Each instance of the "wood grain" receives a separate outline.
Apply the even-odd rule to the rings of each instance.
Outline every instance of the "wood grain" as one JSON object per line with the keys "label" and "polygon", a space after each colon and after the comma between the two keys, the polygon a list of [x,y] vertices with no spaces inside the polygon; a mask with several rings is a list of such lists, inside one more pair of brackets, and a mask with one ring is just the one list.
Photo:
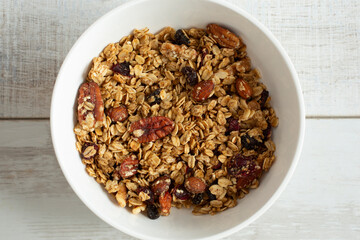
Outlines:
{"label": "wood grain", "polygon": [[[359,160],[360,152],[358,145],[360,141],[360,119],[312,120],[306,120],[307,128],[304,149],[298,166],[290,183],[278,201],[262,216],[251,225],[225,239],[351,239],[359,239],[360,229],[360,164]],[[0,225],[1,239],[10,239],[14,240],[81,239],[105,240],[122,239],[129,240],[133,238],[109,226],[88,210],[72,191],[61,172],[53,152],[50,137],[49,122],[45,120],[38,121],[0,121]]]}
{"label": "wood grain", "polygon": [[[343,0],[339,1],[321,0],[317,1],[307,0],[290,1],[286,0],[276,0],[272,1],[262,0],[226,0],[236,5],[242,7],[257,18],[272,31],[284,46],[298,71],[305,99],[307,116],[320,116],[324,117],[339,116],[360,116],[360,109],[358,105],[360,94],[360,40],[359,36],[360,24],[360,3],[356,0]],[[103,14],[127,0],[70,0],[66,1],[54,0],[49,1],[35,0],[30,1],[26,0],[2,0],[0,4],[0,90],[0,118],[48,118],[52,89],[59,69],[64,58],[76,40],[87,27]]]}

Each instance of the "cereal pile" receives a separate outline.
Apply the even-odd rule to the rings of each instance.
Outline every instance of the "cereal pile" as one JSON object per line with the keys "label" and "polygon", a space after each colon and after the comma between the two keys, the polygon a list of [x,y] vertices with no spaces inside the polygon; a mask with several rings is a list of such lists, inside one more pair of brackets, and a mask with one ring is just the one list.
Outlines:
{"label": "cereal pile", "polygon": [[248,193],[250,188],[257,188],[262,174],[270,168],[274,160],[275,146],[271,139],[271,128],[278,126],[278,118],[269,103],[270,99],[266,86],[259,81],[260,75],[256,69],[252,69],[245,45],[240,38],[228,30],[215,24],[209,24],[206,29],[180,29],[176,31],[170,27],[165,28],[157,34],[151,34],[148,29],[134,30],[132,34],[124,37],[118,42],[107,45],[101,54],[94,59],[86,80],[80,87],[78,99],[78,122],[74,129],[77,141],[76,146],[86,167],[86,171],[111,194],[115,197],[121,207],[129,206],[134,214],[146,211],[149,218],[153,219],[170,214],[171,206],[193,208],[193,214],[213,214],[235,206],[238,198],[242,198]]}

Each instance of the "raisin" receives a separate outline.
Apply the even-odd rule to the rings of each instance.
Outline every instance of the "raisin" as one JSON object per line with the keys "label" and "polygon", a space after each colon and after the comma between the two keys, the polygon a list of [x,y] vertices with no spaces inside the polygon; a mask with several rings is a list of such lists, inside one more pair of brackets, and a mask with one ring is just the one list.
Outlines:
{"label": "raisin", "polygon": [[187,45],[191,42],[190,41],[188,37],[186,35],[184,31],[185,30],[180,29],[178,30],[177,30],[174,37],[175,37],[175,44],[180,45],[184,44]]}
{"label": "raisin", "polygon": [[241,137],[241,141],[242,147],[244,147],[248,150],[254,150],[258,149],[258,148],[263,146],[263,143],[260,142],[253,137],[251,137],[247,134],[246,134],[242,136]]}
{"label": "raisin", "polygon": [[187,81],[188,82],[190,86],[195,86],[198,82],[197,74],[195,70],[189,66],[186,66],[182,68],[181,71],[186,77]]}
{"label": "raisin", "polygon": [[263,90],[261,94],[260,99],[258,101],[261,107],[261,109],[264,109],[268,98],[269,96],[269,92],[267,90]]}
{"label": "raisin", "polygon": [[268,124],[266,129],[264,131],[263,129],[264,140],[268,140],[271,136],[271,125],[270,123],[266,123]]}
{"label": "raisin", "polygon": [[159,87],[158,89],[157,89],[150,94],[147,99],[148,103],[149,101],[150,106],[157,104],[160,104],[161,103],[161,99],[159,95],[161,90],[160,89]]}
{"label": "raisin", "polygon": [[206,192],[208,196],[208,199],[209,201],[216,200],[216,195],[212,194],[208,188],[206,191]]}
{"label": "raisin", "polygon": [[182,200],[188,200],[190,198],[190,194],[186,189],[184,185],[182,185],[184,184],[176,186],[173,190],[172,189],[173,194],[177,199]]}
{"label": "raisin", "polygon": [[195,194],[192,199],[192,203],[196,205],[202,204],[201,203],[203,199],[203,194],[201,193],[197,193],[199,194]]}
{"label": "raisin", "polygon": [[112,66],[112,71],[113,71],[120,74],[124,76],[130,76],[128,77],[132,76],[130,74],[130,63],[125,61],[126,62],[119,63]]}
{"label": "raisin", "polygon": [[153,204],[148,204],[147,209],[147,215],[149,218],[154,220],[155,219],[159,218],[160,215],[157,207]]}

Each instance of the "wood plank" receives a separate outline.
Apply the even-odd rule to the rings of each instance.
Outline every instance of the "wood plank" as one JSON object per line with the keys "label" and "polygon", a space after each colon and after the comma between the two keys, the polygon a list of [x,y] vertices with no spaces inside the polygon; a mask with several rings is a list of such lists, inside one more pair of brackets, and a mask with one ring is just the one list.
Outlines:
{"label": "wood plank", "polygon": [[[360,233],[360,174],[360,149],[357,145],[360,141],[360,119],[351,119],[319,120],[311,119],[306,121],[307,127],[304,147],[300,162],[289,185],[276,203],[262,216],[251,225],[225,239],[357,239]],[[91,239],[97,240],[127,239],[135,239],[120,232],[103,222],[86,208],[84,204],[79,200],[70,188],[61,172],[53,152],[50,138],[49,123],[46,119],[41,121],[0,121],[0,231],[4,239],[22,240],[61,239]]]}
{"label": "wood plank", "polygon": [[[280,0],[269,1],[263,0],[226,0],[242,7],[257,18],[268,27],[281,42],[293,61],[298,72],[303,89],[306,105],[307,116],[360,116],[360,109],[358,105],[360,94],[360,39],[358,35],[360,27],[360,3],[356,0],[325,1],[300,0],[296,1]],[[31,1],[22,0],[16,1],[6,0],[0,2],[0,78],[0,118],[49,118],[49,113],[51,94],[57,73],[65,56],[75,41],[86,28],[100,16],[127,0],[88,1],[84,0],[50,1],[35,0]]]}

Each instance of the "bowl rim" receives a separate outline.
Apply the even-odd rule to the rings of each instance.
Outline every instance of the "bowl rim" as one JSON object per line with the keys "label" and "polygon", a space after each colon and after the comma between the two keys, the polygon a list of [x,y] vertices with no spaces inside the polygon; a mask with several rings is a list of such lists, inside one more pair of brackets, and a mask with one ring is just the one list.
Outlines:
{"label": "bowl rim", "polygon": [[[302,149],[305,132],[305,107],[300,82],[294,66],[285,50],[275,36],[270,31],[267,27],[266,27],[253,16],[241,8],[225,1],[217,0],[199,0],[203,2],[210,2],[232,10],[248,20],[261,30],[269,39],[279,52],[291,74],[296,89],[299,106],[300,123],[300,127],[298,130],[297,147],[289,169],[277,190],[273,194],[265,204],[260,208],[250,217],[241,223],[229,229],[207,237],[197,238],[195,239],[217,239],[226,237],[249,225],[257,219],[270,208],[287,186],[294,172],[299,160]],[[127,228],[120,226],[115,226],[110,219],[95,208],[93,208],[86,198],[79,193],[80,191],[71,183],[69,174],[62,162],[57,157],[61,155],[57,148],[58,144],[55,138],[54,126],[55,110],[55,100],[58,93],[57,89],[64,70],[64,67],[69,60],[72,54],[88,32],[92,30],[95,26],[99,24],[105,19],[110,17],[117,12],[128,7],[152,0],[134,0],[122,4],[103,15],[94,22],[84,31],[71,48],[67,54],[58,73],[52,94],[50,113],[50,123],[51,137],[55,154],[61,169],[68,183],[75,193],[86,206],[102,220],[113,227],[129,235],[142,239],[157,239],[159,238],[147,236],[141,233],[133,231]]]}

